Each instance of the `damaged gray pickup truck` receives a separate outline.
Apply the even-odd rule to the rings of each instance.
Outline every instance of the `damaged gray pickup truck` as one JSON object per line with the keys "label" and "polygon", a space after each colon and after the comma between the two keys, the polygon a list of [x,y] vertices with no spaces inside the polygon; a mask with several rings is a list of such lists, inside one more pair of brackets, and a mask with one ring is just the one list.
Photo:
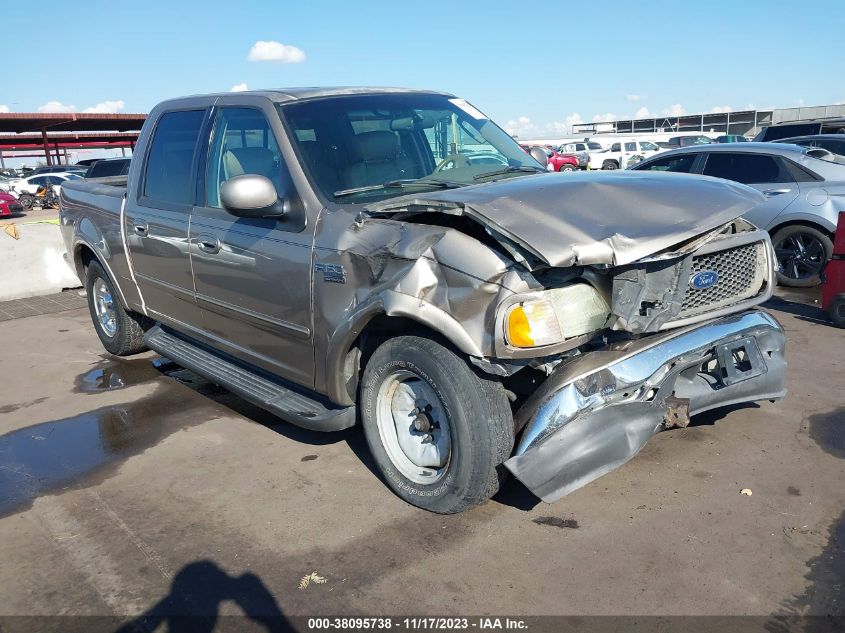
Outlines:
{"label": "damaged gray pickup truck", "polygon": [[95,330],[108,352],[124,356],[150,348],[297,425],[322,432],[362,425],[375,462],[396,494],[419,507],[446,514],[463,510],[494,495],[508,470],[543,500],[554,500],[627,462],[658,430],[687,425],[690,416],[720,406],[783,397],[785,336],[775,318],[755,307],[772,295],[774,257],[768,236],[740,217],[764,199],[749,187],[710,178],[653,172],[550,174],[483,113],[454,95],[426,91],[359,89],[301,89],[198,96],[164,102],[151,111],[140,135],[127,179],[66,184],[61,191],[61,227],[71,263],[85,283]]}

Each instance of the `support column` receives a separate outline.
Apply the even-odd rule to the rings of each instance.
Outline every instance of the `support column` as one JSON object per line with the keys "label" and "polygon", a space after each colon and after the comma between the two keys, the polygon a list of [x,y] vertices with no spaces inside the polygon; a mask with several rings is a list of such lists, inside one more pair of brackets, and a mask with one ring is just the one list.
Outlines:
{"label": "support column", "polygon": [[5,169],[5,162],[2,150],[0,150],[0,168]]}
{"label": "support column", "polygon": [[42,139],[45,155],[46,162],[47,166],[53,165],[46,129],[42,129]]}

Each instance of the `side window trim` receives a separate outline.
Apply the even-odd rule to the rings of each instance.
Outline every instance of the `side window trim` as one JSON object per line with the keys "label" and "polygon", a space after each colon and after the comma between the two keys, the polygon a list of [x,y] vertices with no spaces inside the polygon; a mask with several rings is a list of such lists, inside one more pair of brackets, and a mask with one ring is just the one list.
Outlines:
{"label": "side window trim", "polygon": [[147,179],[147,173],[152,146],[161,121],[168,114],[178,112],[203,112],[203,119],[197,141],[193,151],[192,165],[189,172],[195,185],[196,175],[197,163],[204,134],[207,128],[207,123],[211,106],[200,107],[194,106],[185,106],[187,107],[169,109],[161,113],[156,120],[155,125],[146,148],[143,164],[136,194],[136,204],[141,207],[157,210],[180,211],[189,212],[196,204],[196,186],[188,188],[194,192],[194,200],[187,203],[176,203],[154,199],[144,195]]}

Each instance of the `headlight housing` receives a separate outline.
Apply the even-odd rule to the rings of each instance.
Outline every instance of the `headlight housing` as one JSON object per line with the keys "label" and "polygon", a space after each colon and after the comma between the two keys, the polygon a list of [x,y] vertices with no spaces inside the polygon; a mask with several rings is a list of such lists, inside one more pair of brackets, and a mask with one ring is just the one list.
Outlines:
{"label": "headlight housing", "polygon": [[542,291],[508,309],[504,321],[504,337],[510,346],[521,348],[539,347],[555,344],[577,336],[600,330],[606,326],[610,316],[610,308],[600,293],[587,283],[577,283],[570,286]]}

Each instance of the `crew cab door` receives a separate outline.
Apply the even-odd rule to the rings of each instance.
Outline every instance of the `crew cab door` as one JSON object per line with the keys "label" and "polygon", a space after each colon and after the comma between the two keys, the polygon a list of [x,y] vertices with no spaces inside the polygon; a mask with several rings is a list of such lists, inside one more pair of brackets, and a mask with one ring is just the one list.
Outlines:
{"label": "crew cab door", "polygon": [[745,213],[744,217],[750,222],[763,229],[770,228],[775,219],[799,194],[798,185],[778,157],[758,153],[726,152],[707,152],[703,171],[704,175],[728,179],[750,186],[762,192],[766,197],[766,201]]}
{"label": "crew cab door", "polygon": [[141,173],[132,183],[138,186],[135,191],[128,191],[124,216],[124,230],[135,277],[150,316],[172,326],[197,333],[201,327],[201,315],[195,300],[188,245],[188,232],[190,213],[196,197],[196,166],[202,128],[207,116],[207,108],[164,111],[158,118],[145,153],[145,163],[136,167]]}
{"label": "crew cab door", "polygon": [[[205,333],[215,346],[235,357],[302,385],[313,386],[314,374],[311,310],[311,263],[314,226],[295,210],[297,196],[280,149],[281,124],[273,107],[223,106],[215,108],[212,136],[201,178],[201,201],[192,214],[190,245],[197,301],[202,311]],[[244,174],[259,174],[272,180],[280,197],[290,201],[294,211],[281,219],[236,217],[225,210],[220,202],[220,187],[227,179]]]}

